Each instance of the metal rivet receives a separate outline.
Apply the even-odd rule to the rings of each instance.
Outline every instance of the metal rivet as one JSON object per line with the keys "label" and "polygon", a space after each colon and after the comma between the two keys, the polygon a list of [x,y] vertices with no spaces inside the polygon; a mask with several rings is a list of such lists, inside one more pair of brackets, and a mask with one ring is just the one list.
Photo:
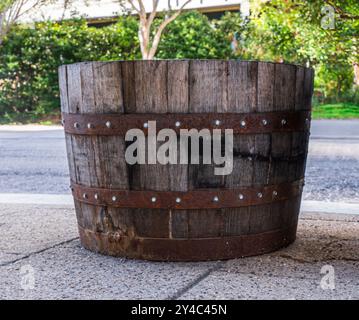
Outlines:
{"label": "metal rivet", "polygon": [[107,120],[106,125],[107,128],[111,128],[112,125],[110,121],[108,121]]}
{"label": "metal rivet", "polygon": [[143,124],[144,129],[145,128],[148,128],[148,123],[147,122]]}
{"label": "metal rivet", "polygon": [[177,197],[179,198],[176,198],[176,203],[180,203],[181,202],[181,198]]}
{"label": "metal rivet", "polygon": [[240,123],[241,126],[244,127],[246,126],[246,123],[243,119]]}
{"label": "metal rivet", "polygon": [[117,199],[117,197],[116,196],[112,196],[112,201],[116,201]]}
{"label": "metal rivet", "polygon": [[244,195],[243,194],[239,194],[239,199],[242,200],[244,199]]}
{"label": "metal rivet", "polygon": [[281,123],[282,125],[286,125],[287,121],[284,119],[282,119]]}
{"label": "metal rivet", "polygon": [[98,199],[99,198],[97,192],[94,196],[94,197],[97,201]]}
{"label": "metal rivet", "polygon": [[74,124],[74,128],[79,128],[79,123],[75,122]]}
{"label": "metal rivet", "polygon": [[268,122],[266,121],[268,120],[264,119],[263,118],[262,123],[265,127],[266,126]]}
{"label": "metal rivet", "polygon": [[257,193],[258,198],[262,198],[263,196],[263,194],[259,192],[258,195]]}
{"label": "metal rivet", "polygon": [[90,129],[94,127],[91,123],[88,123],[87,126],[88,129]]}
{"label": "metal rivet", "polygon": [[87,199],[88,197],[86,193],[84,193],[83,196],[84,199]]}
{"label": "metal rivet", "polygon": [[277,196],[278,192],[274,190],[273,192],[273,196]]}
{"label": "metal rivet", "polygon": [[214,202],[218,202],[219,200],[218,196],[215,196],[213,199]]}
{"label": "metal rivet", "polygon": [[179,127],[181,124],[178,120],[175,124],[176,127]]}
{"label": "metal rivet", "polygon": [[153,203],[156,202],[157,198],[156,200],[156,197],[152,197],[151,200]]}
{"label": "metal rivet", "polygon": [[221,122],[219,121],[221,120],[215,120],[215,125],[219,126]]}

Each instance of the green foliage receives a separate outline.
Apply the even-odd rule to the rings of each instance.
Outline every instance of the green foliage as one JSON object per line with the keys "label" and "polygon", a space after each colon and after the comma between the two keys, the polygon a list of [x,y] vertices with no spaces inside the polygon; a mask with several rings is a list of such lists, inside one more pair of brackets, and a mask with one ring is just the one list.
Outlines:
{"label": "green foliage", "polygon": [[118,23],[101,29],[90,27],[83,20],[67,22],[62,24],[54,23],[39,23],[33,28],[19,26],[13,29],[0,48],[0,85],[1,89],[0,100],[0,115],[10,119],[14,114],[23,117],[46,114],[59,108],[59,95],[57,70],[60,65],[82,61],[120,59],[133,59],[139,57],[137,33],[137,20],[131,17],[120,19]]}
{"label": "green foliage", "polygon": [[[57,68],[61,65],[82,61],[99,60],[129,60],[141,58],[137,34],[138,22],[136,18],[129,16],[120,18],[117,23],[103,28],[88,27],[85,20],[70,21],[62,23],[38,23],[32,28],[21,26],[14,28],[0,48],[0,114],[6,121],[28,119],[47,114],[59,109],[59,97]],[[233,52],[230,47],[231,39],[230,30],[240,25],[241,21],[238,14],[226,14],[223,19],[216,21],[211,21],[205,16],[197,12],[188,12],[169,25],[163,36],[158,53],[158,58],[233,58]],[[156,23],[162,21],[158,19]]]}
{"label": "green foliage", "polygon": [[[315,68],[316,74],[316,92],[329,100],[335,96],[339,97],[352,89],[353,81],[353,71],[352,64],[358,61],[359,4],[357,0],[334,1],[314,0],[289,0],[285,1],[281,0],[264,1],[260,0],[252,0],[254,8],[249,27],[251,31],[250,36],[245,39],[248,50],[253,57],[260,59],[298,63],[309,65]],[[331,5],[334,10],[334,29],[323,28],[322,23],[327,13],[325,7]]]}
{"label": "green foliage", "polygon": [[[204,15],[198,12],[194,11],[183,14],[167,27],[158,49],[157,57],[167,59],[224,59],[232,57],[233,53],[230,46],[231,40],[229,29],[237,23],[236,19],[232,19],[225,15],[221,20],[215,21],[211,21]],[[236,14],[236,18],[240,16]]]}
{"label": "green foliage", "polygon": [[[358,16],[359,1],[289,0],[252,0],[252,16],[244,22],[239,13],[227,13],[217,20],[210,20],[204,15],[195,11],[184,13],[165,29],[156,57],[164,59],[244,59],[281,61],[309,65],[315,68],[316,73],[315,90],[315,103],[337,103],[343,101],[351,101],[354,105],[358,103],[358,89],[353,88],[353,63],[358,61],[358,41],[359,19],[352,16]],[[32,118],[59,110],[59,102],[57,70],[60,65],[82,61],[97,60],[129,60],[141,58],[138,40],[138,20],[132,16],[120,17],[116,24],[100,28],[90,27],[82,20],[69,21],[61,23],[38,23],[34,27],[24,26],[16,26],[10,33],[0,48],[0,117],[8,121],[21,117]],[[321,7],[328,2],[335,6],[336,21],[334,30],[326,30],[321,27],[323,15]],[[232,43],[236,43],[236,50],[231,50]],[[155,22],[157,26],[162,21],[159,17]]]}

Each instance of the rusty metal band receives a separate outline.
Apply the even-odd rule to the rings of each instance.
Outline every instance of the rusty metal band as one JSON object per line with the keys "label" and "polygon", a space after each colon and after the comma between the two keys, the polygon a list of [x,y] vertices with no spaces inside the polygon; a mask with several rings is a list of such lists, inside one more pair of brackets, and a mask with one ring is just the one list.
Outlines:
{"label": "rusty metal band", "polygon": [[310,116],[310,111],[287,111],[285,112],[278,111],[274,112],[252,113],[199,113],[181,114],[177,113],[165,114],[81,114],[63,113],[62,115],[65,132],[70,134],[85,135],[125,135],[128,130],[137,128],[142,130],[147,134],[149,121],[156,121],[156,131],[166,128],[175,130],[177,133],[181,129],[188,129],[233,129],[233,133],[238,134],[249,134],[279,132],[304,131],[309,130]]}
{"label": "rusty metal band", "polygon": [[72,183],[71,187],[74,198],[78,201],[89,204],[99,206],[106,206],[123,208],[171,209],[181,210],[190,209],[209,209],[232,208],[265,204],[277,201],[282,201],[296,196],[300,194],[304,185],[303,180],[298,180],[294,182],[254,187],[246,187],[235,189],[198,189],[186,192],[168,191],[146,191],[124,190],[100,188],[94,188]]}
{"label": "rusty metal band", "polygon": [[214,259],[219,260],[237,258],[267,253],[289,245],[296,240],[296,225],[287,228],[255,234],[237,236],[212,238],[173,239],[157,238],[140,238],[124,236],[116,232],[112,233],[104,233],[92,231],[79,226],[79,232],[82,245],[86,248],[93,251],[114,256],[161,261],[202,261]]}

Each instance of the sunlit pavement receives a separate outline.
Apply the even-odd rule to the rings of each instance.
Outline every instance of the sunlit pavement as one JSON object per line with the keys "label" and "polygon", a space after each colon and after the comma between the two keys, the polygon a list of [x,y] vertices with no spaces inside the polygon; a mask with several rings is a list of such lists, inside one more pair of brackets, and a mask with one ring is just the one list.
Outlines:
{"label": "sunlit pavement", "polygon": [[78,238],[74,211],[71,206],[2,204],[0,230],[0,299],[226,299],[359,299],[359,216],[302,213],[296,242],[289,247],[271,254],[256,257],[218,262],[184,263],[165,263],[131,260],[103,256],[86,250],[81,247]]}

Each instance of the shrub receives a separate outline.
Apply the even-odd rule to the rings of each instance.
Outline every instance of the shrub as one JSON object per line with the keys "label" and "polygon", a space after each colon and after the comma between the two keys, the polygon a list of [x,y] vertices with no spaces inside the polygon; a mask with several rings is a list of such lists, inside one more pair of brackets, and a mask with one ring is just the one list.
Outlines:
{"label": "shrub", "polygon": [[0,86],[1,90],[0,101],[0,115],[11,120],[50,113],[54,110],[59,110],[59,95],[57,70],[60,65],[88,60],[133,59],[139,56],[137,33],[137,22],[135,18],[130,17],[120,19],[118,23],[101,29],[87,26],[86,21],[81,20],[66,22],[61,24],[48,22],[35,24],[34,28],[22,26],[15,27],[5,41],[0,49]]}
{"label": "shrub", "polygon": [[230,35],[225,33],[219,21],[211,21],[204,15],[195,11],[185,13],[169,25],[162,37],[158,50],[157,57],[167,59],[224,59],[232,57],[233,53],[230,46],[231,42]]}
{"label": "shrub", "polygon": [[[243,21],[239,13],[227,13],[217,20],[210,20],[204,15],[194,10],[183,14],[168,26],[164,33],[157,52],[157,58],[170,59],[228,59],[232,58],[268,60],[282,60],[303,64],[310,60],[316,71],[315,94],[315,103],[348,101],[358,103],[358,89],[354,90],[352,86],[353,70],[349,59],[351,47],[338,41],[323,41],[324,34],[319,30],[313,31],[309,25],[295,29],[298,33],[293,33],[293,26],[281,18],[277,21],[277,15],[269,15],[265,20]],[[0,48],[0,122],[37,117],[54,112],[59,113],[58,66],[81,61],[98,60],[129,60],[141,58],[138,37],[138,19],[132,16],[120,17],[117,23],[101,28],[89,27],[84,20],[67,21],[60,24],[48,22],[38,23],[33,26],[18,26],[13,29]],[[237,41],[237,50],[233,52],[231,45],[234,37]],[[159,24],[162,18],[157,18],[154,25]]]}

